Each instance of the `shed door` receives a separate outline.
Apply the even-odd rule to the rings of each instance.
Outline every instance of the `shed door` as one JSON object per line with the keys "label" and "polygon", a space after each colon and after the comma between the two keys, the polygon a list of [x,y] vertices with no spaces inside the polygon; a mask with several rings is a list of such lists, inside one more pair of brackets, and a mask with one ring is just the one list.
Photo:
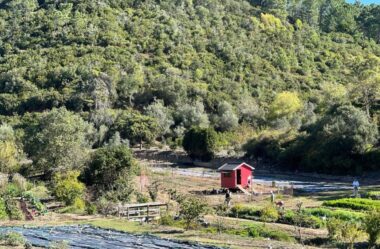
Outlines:
{"label": "shed door", "polygon": [[235,172],[237,172],[237,185],[241,185],[241,169],[239,169]]}

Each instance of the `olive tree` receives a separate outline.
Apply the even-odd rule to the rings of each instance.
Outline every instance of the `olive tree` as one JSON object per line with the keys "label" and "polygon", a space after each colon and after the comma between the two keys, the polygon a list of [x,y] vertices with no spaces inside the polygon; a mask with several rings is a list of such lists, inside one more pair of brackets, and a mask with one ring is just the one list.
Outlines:
{"label": "olive tree", "polygon": [[83,120],[80,116],[69,111],[64,108],[54,109],[49,112],[44,113],[39,119],[35,128],[28,138],[27,151],[35,166],[44,173],[49,173],[56,171],[63,171],[71,169],[81,169],[84,165],[88,157],[88,152],[91,146],[90,135],[93,135],[93,126]]}

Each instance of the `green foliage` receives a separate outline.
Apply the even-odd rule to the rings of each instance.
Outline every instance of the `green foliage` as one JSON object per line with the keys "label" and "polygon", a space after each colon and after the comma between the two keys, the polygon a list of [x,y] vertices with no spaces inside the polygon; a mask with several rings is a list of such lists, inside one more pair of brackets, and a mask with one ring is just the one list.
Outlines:
{"label": "green foliage", "polygon": [[149,202],[149,197],[145,195],[144,194],[139,192],[135,192],[137,202],[140,203],[145,203]]}
{"label": "green foliage", "polygon": [[5,234],[1,234],[0,236],[0,240],[4,241],[6,245],[11,246],[21,246],[25,245],[26,241],[26,240],[22,234],[15,232],[8,232]]}
{"label": "green foliage", "polygon": [[380,191],[370,191],[368,192],[364,195],[368,198],[376,200],[380,200]]}
{"label": "green foliage", "polygon": [[50,197],[50,191],[43,185],[38,185],[25,192],[26,195],[29,195],[35,198],[40,199],[45,199],[49,197]]}
{"label": "green foliage", "polygon": [[0,220],[4,220],[8,219],[7,209],[6,208],[6,204],[5,200],[1,198],[0,201]]}
{"label": "green foliage", "polygon": [[13,199],[6,199],[5,201],[6,211],[10,220],[23,220],[24,216],[21,210],[20,210],[18,201],[17,201]]}
{"label": "green foliage", "polygon": [[[0,68],[0,122],[13,127],[14,138],[11,142],[0,138],[0,170],[15,173],[23,157],[22,148],[33,162],[33,167],[26,167],[32,171],[47,173],[81,168],[85,163],[89,149],[128,140],[134,145],[151,144],[155,139],[177,141],[169,144],[173,149],[192,126],[233,133],[244,122],[257,131],[269,128],[291,130],[298,136],[292,144],[284,143],[275,136],[268,149],[277,148],[270,153],[272,159],[301,170],[321,171],[337,173],[362,170],[358,165],[371,169],[379,169],[375,159],[378,154],[378,135],[372,132],[378,127],[379,107],[378,60],[380,52],[379,21],[379,5],[348,4],[345,0],[293,1],[278,0],[190,1],[122,1],[118,0],[82,1],[4,1],[0,7],[0,53],[2,60]],[[354,117],[344,115],[332,120],[328,110],[335,104],[351,104],[364,111],[367,121],[353,109],[345,110]],[[324,120],[326,115],[331,120],[322,128],[310,129],[311,124]],[[233,148],[240,148],[240,142],[235,142]]]}
{"label": "green foliage", "polygon": [[355,242],[361,237],[363,233],[361,230],[360,224],[351,222],[345,222],[343,225],[341,232],[341,235],[344,242],[348,243],[349,246],[348,247],[349,249],[353,249],[354,247]]}
{"label": "green foliage", "polygon": [[70,248],[68,242],[64,241],[54,241],[49,245],[48,249],[68,249]]}
{"label": "green foliage", "polygon": [[274,100],[271,104],[269,111],[270,111],[270,117],[274,119],[277,118],[290,117],[302,109],[303,105],[302,101],[299,98],[297,93],[293,92],[282,92],[278,94],[277,94]]}
{"label": "green foliage", "polygon": [[374,248],[376,244],[376,243],[380,237],[380,211],[373,211],[369,213],[368,213],[364,220],[364,229],[367,234],[368,234],[368,238],[369,248]]}
{"label": "green foliage", "polygon": [[189,229],[192,223],[194,222],[204,214],[206,213],[208,205],[202,200],[198,198],[190,196],[186,196],[179,201],[179,206],[180,210],[179,213],[182,218],[185,222],[186,229]]}
{"label": "green foliage", "polygon": [[306,137],[301,137],[289,146],[285,152],[281,155],[282,162],[304,170],[335,173],[340,173],[344,172],[359,173],[364,170],[357,161],[360,156],[372,147],[377,142],[378,133],[376,125],[370,121],[363,111],[349,105],[350,106],[342,106],[332,107],[325,117],[320,120],[310,128],[310,135]]}
{"label": "green foliage", "polygon": [[76,203],[83,197],[85,189],[85,185],[83,183],[79,182],[78,177],[81,173],[77,171],[69,171],[65,173],[58,173],[54,175],[53,181],[54,189],[53,191],[58,200],[63,201],[64,201],[66,205],[73,205]]}
{"label": "green foliage", "polygon": [[159,188],[160,185],[158,181],[153,182],[149,187],[148,185],[148,192],[151,199],[151,200],[155,202],[156,201],[158,196]]}
{"label": "green foliage", "polygon": [[175,220],[174,220],[173,216],[172,216],[169,214],[164,214],[163,216],[162,214],[159,221],[160,225],[169,226],[173,226],[175,224]]}
{"label": "green foliage", "polygon": [[230,211],[230,215],[233,217],[240,218],[244,218],[255,217],[253,216],[259,217],[260,215],[260,209],[259,209],[252,207],[245,206],[240,204],[237,204],[233,206]]}
{"label": "green foliage", "polygon": [[128,111],[122,111],[115,121],[114,125],[113,130],[120,132],[121,138],[126,138],[133,144],[140,144],[140,148],[143,142],[151,143],[159,134],[159,130],[160,128],[155,118],[148,116],[142,115],[135,111],[132,110]]}
{"label": "green foliage", "polygon": [[270,205],[267,206],[260,210],[260,217],[263,221],[268,222],[273,221],[277,221],[278,217],[279,219],[279,214],[277,210],[274,206]]}
{"label": "green foliage", "polygon": [[87,158],[87,152],[90,144],[87,138],[92,131],[92,125],[83,120],[80,116],[63,108],[58,109],[54,109],[50,112],[44,113],[42,115],[38,120],[36,127],[30,127],[30,130],[27,134],[26,151],[39,169],[45,173],[49,173],[57,171],[63,171],[83,168],[85,161]]}
{"label": "green foliage", "polygon": [[2,191],[1,195],[4,197],[9,198],[13,198],[21,196],[22,192],[22,191],[17,185],[13,183],[10,183],[6,185],[4,189],[2,189]]}
{"label": "green foliage", "polygon": [[133,157],[130,149],[122,144],[117,146],[110,146],[99,149],[92,154],[91,161],[85,171],[86,182],[91,185],[97,185],[101,189],[107,190],[111,190],[116,181],[120,178],[119,177],[125,174],[130,175],[134,175],[137,170],[137,166],[133,159]]}
{"label": "green foliage", "polygon": [[330,218],[334,218],[345,221],[360,221],[366,216],[361,212],[357,212],[345,210],[336,209],[320,208],[307,208],[302,211],[306,214],[316,216],[320,218],[324,217],[330,219]]}
{"label": "green foliage", "polygon": [[330,240],[338,240],[340,239],[342,235],[341,234],[344,223],[342,220],[335,218],[329,218],[327,221],[326,225],[328,232],[328,236]]}
{"label": "green foliage", "polygon": [[250,226],[240,229],[229,228],[225,231],[228,233],[242,236],[246,237],[259,238],[259,237],[273,239],[273,240],[282,241],[294,242],[294,239],[287,233],[282,231],[274,230],[273,230],[261,225],[250,225]]}
{"label": "green foliage", "polygon": [[289,210],[290,211],[286,211],[284,215],[280,218],[280,222],[287,224],[295,225],[300,227],[315,228],[320,228],[324,226],[324,224],[321,218],[303,213],[304,212],[299,213]]}
{"label": "green foliage", "polygon": [[4,124],[3,123],[0,127],[0,171],[4,173],[11,173],[16,172],[19,168],[19,161],[21,152],[16,143],[16,140],[13,128],[11,126]]}
{"label": "green foliage", "polygon": [[192,159],[198,159],[206,161],[210,161],[214,157],[217,147],[218,139],[218,135],[213,129],[209,128],[208,129],[202,128],[198,128],[192,127],[185,135],[183,141],[183,147],[184,149]]}
{"label": "green foliage", "polygon": [[97,208],[96,204],[92,203],[86,203],[86,213],[89,215],[93,215],[97,214]]}
{"label": "green foliage", "polygon": [[380,201],[376,200],[367,199],[353,198],[344,198],[342,199],[326,201],[323,204],[323,206],[332,207],[348,208],[349,209],[355,210],[370,211],[375,209],[376,210],[380,210]]}

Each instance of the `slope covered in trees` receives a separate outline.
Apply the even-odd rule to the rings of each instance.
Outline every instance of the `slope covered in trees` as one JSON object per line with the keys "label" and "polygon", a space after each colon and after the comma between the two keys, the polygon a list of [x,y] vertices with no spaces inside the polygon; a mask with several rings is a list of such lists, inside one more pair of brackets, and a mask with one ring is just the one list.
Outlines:
{"label": "slope covered in trees", "polygon": [[[0,150],[0,165],[27,157],[33,160],[33,168],[46,171],[65,168],[80,168],[86,163],[88,150],[109,145],[150,143],[157,140],[176,146],[191,127],[214,128],[219,134],[218,148],[238,149],[250,139],[245,146],[248,154],[266,157],[300,169],[337,171],[362,170],[356,166],[375,167],[379,142],[378,127],[380,82],[380,5],[347,4],[342,0],[201,0],[145,0],[101,0],[97,1],[47,0],[2,0],[0,6],[0,120],[4,125],[0,132],[12,133],[11,139],[0,133],[0,143],[7,144],[7,148]],[[330,147],[343,149],[338,153],[332,155],[323,150]],[[3,168],[9,171],[9,164]]]}

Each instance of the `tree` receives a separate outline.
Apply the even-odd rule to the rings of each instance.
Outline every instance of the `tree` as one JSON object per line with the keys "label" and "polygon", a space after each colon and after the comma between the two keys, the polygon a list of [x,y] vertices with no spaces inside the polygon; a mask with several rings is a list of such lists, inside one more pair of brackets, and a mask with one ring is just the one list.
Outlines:
{"label": "tree", "polygon": [[198,159],[206,161],[210,161],[214,156],[217,149],[218,137],[217,133],[211,128],[206,129],[204,128],[199,128],[193,127],[186,133],[183,139],[183,148],[192,159]]}
{"label": "tree", "polygon": [[367,60],[365,60],[361,63],[359,65],[357,69],[359,83],[353,88],[352,93],[355,100],[361,104],[364,108],[368,117],[371,117],[372,108],[380,97],[380,58],[372,55],[369,55]]}
{"label": "tree", "polygon": [[218,128],[223,131],[227,131],[237,127],[239,123],[237,122],[239,121],[237,116],[234,111],[233,108],[230,103],[224,101],[219,104],[218,109],[218,115],[216,119],[217,125]]}
{"label": "tree", "polygon": [[287,8],[287,1],[285,0],[261,0],[261,5],[262,5],[264,10],[279,17],[283,20],[285,20],[287,15],[286,6]]}
{"label": "tree", "polygon": [[170,133],[170,129],[171,127],[174,123],[174,121],[170,112],[168,108],[164,106],[163,102],[158,100],[156,100],[156,101],[147,107],[145,111],[147,115],[153,118],[157,121],[158,125],[159,135],[164,142],[164,136]]}
{"label": "tree", "polygon": [[27,151],[33,161],[34,165],[40,170],[45,173],[75,169],[81,169],[84,165],[87,159],[88,151],[91,144],[89,138],[93,131],[93,127],[82,119],[80,116],[69,111],[64,108],[60,108],[44,113],[38,122],[36,129],[32,131],[34,133],[28,135]]}
{"label": "tree", "polygon": [[128,139],[132,144],[139,144],[141,150],[143,142],[151,143],[157,136],[159,127],[158,126],[156,119],[148,116],[143,115],[136,111],[131,110],[127,111],[122,111],[116,120],[113,126],[114,133],[118,131],[123,139]]}
{"label": "tree", "polygon": [[269,116],[273,119],[279,118],[290,117],[302,109],[303,105],[303,104],[299,97],[298,98],[298,93],[285,91],[281,93],[277,94],[274,100],[271,104],[269,109]]}
{"label": "tree", "polygon": [[81,172],[77,171],[67,171],[69,172],[61,173],[56,173],[53,178],[54,191],[54,195],[61,201],[64,201],[66,205],[73,205],[78,199],[82,200],[84,193],[85,189],[85,185],[77,180],[79,176]]}
{"label": "tree", "polygon": [[289,148],[281,156],[285,163],[287,162],[297,166],[302,169],[323,172],[335,172],[339,173],[344,172],[360,173],[363,169],[361,164],[355,163],[355,158],[362,156],[367,151],[371,149],[377,141],[378,135],[378,131],[376,125],[371,122],[363,111],[350,105],[344,105],[342,106],[335,106],[331,107],[324,117],[314,124],[308,127],[309,134],[300,136],[295,142],[291,143]]}
{"label": "tree", "polygon": [[205,128],[209,127],[209,119],[206,113],[205,112],[203,103],[202,103],[198,101],[192,104],[185,104],[179,107],[179,110],[177,118],[182,125],[186,128],[190,128],[194,126]]}
{"label": "tree", "polygon": [[364,229],[367,234],[368,234],[368,238],[369,248],[375,248],[377,240],[379,239],[380,235],[380,212],[378,211],[372,211],[365,217],[364,224]]}
{"label": "tree", "polygon": [[376,125],[371,122],[362,111],[352,106],[341,106],[333,108],[321,122],[319,127],[322,129],[320,135],[326,139],[325,141],[335,141],[341,144],[347,144],[350,152],[353,153],[363,153],[377,141],[378,132]]}
{"label": "tree", "polygon": [[106,190],[112,190],[114,183],[122,176],[129,175],[133,175],[136,173],[137,167],[130,150],[127,146],[121,145],[115,146],[109,146],[101,148],[96,151],[92,154],[91,159],[88,166],[85,170],[85,174],[86,182],[91,185],[95,185],[99,187],[98,188]]}
{"label": "tree", "polygon": [[189,229],[192,223],[198,219],[204,214],[205,214],[207,209],[207,205],[205,202],[198,198],[190,196],[186,196],[188,197],[180,198],[179,205],[180,210],[179,212],[180,216],[184,219],[185,223],[186,229]]}
{"label": "tree", "polygon": [[0,126],[0,171],[3,173],[9,173],[16,172],[18,168],[19,164],[20,151],[16,143],[16,140],[13,128],[6,124],[4,124]]}

